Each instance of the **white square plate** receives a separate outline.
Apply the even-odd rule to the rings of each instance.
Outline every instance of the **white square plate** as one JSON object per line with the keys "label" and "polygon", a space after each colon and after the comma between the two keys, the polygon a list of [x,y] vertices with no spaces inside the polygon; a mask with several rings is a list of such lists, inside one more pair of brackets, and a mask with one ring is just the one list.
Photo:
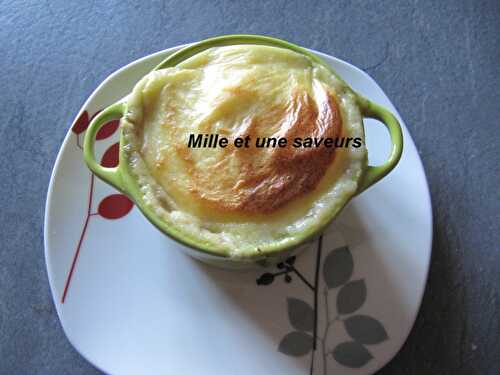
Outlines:
{"label": "white square plate", "polygon": [[[405,143],[402,159],[394,171],[380,182],[353,200],[323,236],[322,244],[316,243],[292,263],[268,270],[239,272],[216,269],[202,264],[178,251],[179,245],[156,230],[127,199],[90,174],[84,163],[80,146],[89,118],[99,110],[128,94],[136,82],[178,46],[143,58],[119,70],[104,81],[86,102],[65,139],[58,156],[50,182],[45,215],[45,252],[50,285],[61,324],[69,340],[84,357],[104,372],[115,374],[301,374],[371,374],[389,361],[402,346],[415,320],[424,291],[431,253],[432,215],[428,186],[421,162],[411,137],[396,110],[382,90],[366,73],[343,61],[318,53],[358,92],[395,113],[401,121]],[[383,126],[372,126],[373,120],[365,120],[370,164],[382,163],[389,153],[389,139]],[[113,163],[116,156],[118,136],[116,124],[110,123],[97,142],[97,155],[106,155],[107,163]],[[317,320],[316,340],[312,331],[314,316]]]}

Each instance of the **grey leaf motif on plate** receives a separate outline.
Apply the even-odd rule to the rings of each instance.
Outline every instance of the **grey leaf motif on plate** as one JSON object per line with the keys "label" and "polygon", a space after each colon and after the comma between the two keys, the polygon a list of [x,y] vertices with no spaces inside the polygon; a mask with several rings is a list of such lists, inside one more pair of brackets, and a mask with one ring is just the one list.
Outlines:
{"label": "grey leaf motif on plate", "polygon": [[377,344],[389,338],[383,325],[377,320],[371,317],[364,315],[355,315],[344,320],[344,324],[347,332],[354,340],[363,344]]}
{"label": "grey leaf motif on plate", "polygon": [[312,331],[314,323],[314,312],[312,308],[305,302],[299,299],[293,298],[287,298],[287,307],[289,319],[292,326],[296,329],[300,331]]}
{"label": "grey leaf motif on plate", "polygon": [[352,276],[354,265],[352,255],[348,247],[344,246],[333,250],[326,256],[323,266],[323,275],[326,285],[330,288],[335,288],[347,282]]}
{"label": "grey leaf motif on plate", "polygon": [[332,354],[335,360],[339,363],[345,366],[353,368],[359,368],[367,364],[373,357],[369,351],[360,343],[352,341],[348,342],[341,343],[335,347]]}
{"label": "grey leaf motif on plate", "polygon": [[363,279],[359,280],[352,281],[344,285],[339,291],[337,298],[337,310],[339,314],[349,314],[354,312],[362,306],[366,299],[367,292],[365,283]]}
{"label": "grey leaf motif on plate", "polygon": [[297,357],[302,356],[310,352],[312,348],[313,341],[313,337],[305,332],[293,331],[284,336],[279,345],[278,350],[282,353],[291,356]]}

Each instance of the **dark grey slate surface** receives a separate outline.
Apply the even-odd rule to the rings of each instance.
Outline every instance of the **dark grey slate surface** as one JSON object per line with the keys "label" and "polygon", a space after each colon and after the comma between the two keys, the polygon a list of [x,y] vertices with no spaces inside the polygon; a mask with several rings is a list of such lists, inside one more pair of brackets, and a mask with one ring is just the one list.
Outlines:
{"label": "dark grey slate surface", "polygon": [[119,1],[0,1],[0,202],[0,374],[92,374],[98,372],[75,352],[63,334],[51,300],[43,255],[43,213],[50,173],[57,153],[71,120],[90,93],[112,71],[141,56],[175,45],[219,34],[243,32],[273,35],[337,56],[367,70],[379,83],[396,105],[405,120],[421,154],[429,180],[434,208],[435,230],[432,263],[423,305],[412,333],[402,351],[379,374],[500,374],[500,238],[499,195],[500,177],[500,1],[414,1],[410,3],[386,1],[303,1],[193,1],[139,2],[134,5]]}

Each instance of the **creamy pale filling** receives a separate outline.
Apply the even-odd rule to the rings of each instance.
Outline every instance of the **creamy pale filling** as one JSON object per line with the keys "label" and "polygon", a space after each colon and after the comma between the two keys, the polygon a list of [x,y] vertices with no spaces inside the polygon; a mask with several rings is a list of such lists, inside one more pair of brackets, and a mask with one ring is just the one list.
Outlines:
{"label": "creamy pale filling", "polygon": [[[366,158],[366,147],[330,148],[326,147],[296,148],[291,145],[296,137],[334,138],[339,137],[364,138],[360,113],[353,93],[339,80],[324,68],[300,54],[274,47],[246,45],[214,48],[205,51],[172,68],[151,72],[138,83],[128,99],[128,111],[121,123],[126,142],[128,160],[140,184],[144,200],[161,218],[192,238],[199,238],[235,257],[250,255],[258,250],[264,252],[267,246],[278,243],[291,243],[298,234],[317,225],[331,212],[341,207],[347,198],[354,193]],[[228,147],[202,148],[188,148],[190,134],[218,134],[229,139]],[[289,144],[285,147],[256,148],[255,140],[263,137],[286,137]],[[249,147],[234,147],[235,137],[250,137]]]}

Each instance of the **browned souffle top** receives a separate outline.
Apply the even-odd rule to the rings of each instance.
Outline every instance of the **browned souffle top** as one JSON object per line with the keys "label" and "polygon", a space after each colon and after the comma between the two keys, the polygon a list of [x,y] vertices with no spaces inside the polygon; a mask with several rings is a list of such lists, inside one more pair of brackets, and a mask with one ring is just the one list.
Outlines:
{"label": "browned souffle top", "polygon": [[[179,157],[183,162],[192,182],[189,191],[196,199],[213,208],[226,211],[256,213],[268,213],[281,207],[295,198],[314,189],[333,161],[335,151],[334,147],[292,147],[293,140],[298,137],[334,138],[340,134],[342,121],[335,98],[322,86],[320,99],[316,102],[305,92],[295,94],[287,104],[276,106],[265,114],[248,118],[241,130],[233,136],[229,136],[229,145],[222,150],[223,154],[217,163],[207,166],[198,167],[191,156],[190,149],[183,145],[178,145],[175,149]],[[287,147],[256,147],[255,142],[261,133],[263,127],[267,128],[266,133],[271,132],[270,137],[282,137],[287,139]],[[233,142],[236,137],[245,138],[250,135],[249,147],[235,147]],[[239,167],[236,179],[233,173],[223,173],[230,169],[235,158]]]}
{"label": "browned souffle top", "polygon": [[[139,133],[142,140],[141,153],[150,172],[165,191],[179,204],[196,205],[205,210],[242,214],[267,214],[314,190],[334,160],[335,147],[294,147],[294,139],[310,137],[320,139],[335,138],[341,135],[342,119],[337,99],[332,89],[315,77],[310,61],[297,54],[283,57],[275,51],[277,64],[271,64],[269,55],[243,52],[238,55],[227,49],[222,57],[207,54],[178,68],[157,73],[135,91],[141,90],[140,102],[145,113]],[[188,135],[217,134],[228,139],[227,147],[205,148],[188,147]],[[257,140],[270,137],[287,139],[286,147],[256,147]],[[235,147],[234,139],[250,137],[247,147]]]}

